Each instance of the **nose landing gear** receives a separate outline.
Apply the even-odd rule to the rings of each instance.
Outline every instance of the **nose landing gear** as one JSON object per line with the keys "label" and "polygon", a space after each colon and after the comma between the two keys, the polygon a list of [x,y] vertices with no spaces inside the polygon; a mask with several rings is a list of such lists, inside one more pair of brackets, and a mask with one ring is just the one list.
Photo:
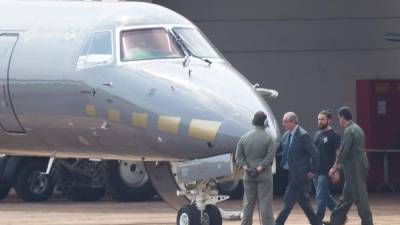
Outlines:
{"label": "nose landing gear", "polygon": [[178,186],[176,175],[176,166],[175,170],[169,162],[145,162],[146,169],[154,187],[162,198],[175,209],[179,210],[176,220],[177,225],[222,225],[222,218],[230,220],[235,220],[240,219],[240,211],[227,211],[217,208],[215,204],[229,199],[229,196],[218,194],[217,184],[214,178],[208,178],[187,183],[180,183]]}
{"label": "nose landing gear", "polygon": [[218,195],[217,186],[215,180],[201,180],[203,181],[198,181],[194,184],[185,184],[187,190],[177,192],[178,196],[184,196],[190,200],[191,204],[186,205],[181,208],[178,212],[177,221],[177,225],[222,225],[222,216],[219,208],[215,206],[216,203],[224,201],[230,198],[228,196],[222,195]]}
{"label": "nose landing gear", "polygon": [[185,205],[178,211],[177,220],[177,225],[222,225],[222,217],[220,212],[218,208],[214,205],[207,205],[205,209],[202,214],[200,210],[194,205]]}

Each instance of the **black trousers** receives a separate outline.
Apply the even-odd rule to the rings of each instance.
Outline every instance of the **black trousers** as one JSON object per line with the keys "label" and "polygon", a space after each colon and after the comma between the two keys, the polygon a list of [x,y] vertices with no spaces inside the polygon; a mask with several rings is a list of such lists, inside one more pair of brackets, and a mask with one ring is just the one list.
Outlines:
{"label": "black trousers", "polygon": [[289,171],[289,181],[284,197],[284,206],[278,216],[276,220],[276,225],[284,225],[292,209],[296,202],[298,202],[308,219],[311,225],[320,225],[321,223],[311,205],[311,201],[308,192],[308,182],[305,178],[301,181],[294,178],[292,174]]}

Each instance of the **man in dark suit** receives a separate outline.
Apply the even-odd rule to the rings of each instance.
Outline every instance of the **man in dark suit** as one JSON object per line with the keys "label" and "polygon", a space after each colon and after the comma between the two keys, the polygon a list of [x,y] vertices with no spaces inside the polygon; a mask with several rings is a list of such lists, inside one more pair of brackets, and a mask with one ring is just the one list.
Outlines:
{"label": "man in dark suit", "polygon": [[295,203],[298,202],[308,219],[312,225],[320,225],[321,221],[317,216],[312,208],[310,198],[308,194],[308,188],[309,180],[314,179],[319,163],[319,157],[317,149],[313,144],[311,138],[307,132],[298,125],[298,119],[295,113],[291,112],[286,112],[283,117],[282,123],[286,131],[282,137],[282,139],[279,150],[282,154],[282,159],[280,165],[286,170],[288,170],[288,175],[289,183],[286,189],[284,200],[284,206],[276,220],[276,225],[283,225],[290,213]]}

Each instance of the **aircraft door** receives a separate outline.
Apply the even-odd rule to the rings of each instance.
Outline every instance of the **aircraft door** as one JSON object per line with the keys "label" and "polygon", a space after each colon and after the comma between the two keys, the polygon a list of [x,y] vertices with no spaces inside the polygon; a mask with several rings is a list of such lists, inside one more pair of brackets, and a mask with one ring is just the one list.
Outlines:
{"label": "aircraft door", "polygon": [[26,133],[22,125],[18,119],[14,110],[10,94],[9,87],[9,77],[10,67],[12,64],[12,58],[13,52],[19,37],[17,33],[0,33],[0,95],[0,125],[2,129],[9,133]]}

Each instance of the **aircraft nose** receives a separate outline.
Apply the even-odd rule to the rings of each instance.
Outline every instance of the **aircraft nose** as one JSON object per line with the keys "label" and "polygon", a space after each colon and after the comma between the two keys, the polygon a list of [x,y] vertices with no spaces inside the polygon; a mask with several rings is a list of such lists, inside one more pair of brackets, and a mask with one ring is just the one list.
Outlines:
{"label": "aircraft nose", "polygon": [[[241,90],[241,97],[229,100],[231,104],[227,111],[220,129],[220,137],[224,143],[230,146],[234,147],[241,136],[253,128],[252,120],[256,112],[262,111],[267,114],[267,119],[266,123],[267,127],[266,130],[268,134],[272,136],[274,140],[277,140],[279,133],[276,120],[270,108],[265,100],[261,98],[255,90],[251,86],[246,90]],[[236,92],[235,94],[232,96],[236,96]]]}
{"label": "aircraft nose", "polygon": [[[137,76],[125,76],[131,78],[135,88],[130,87],[125,90],[127,94],[134,90],[140,93],[150,93],[142,98],[126,94],[132,96],[126,101],[134,101],[134,105],[139,105],[157,117],[156,124],[150,124],[149,129],[156,128],[154,132],[148,132],[152,139],[161,137],[162,153],[172,157],[181,158],[202,158],[220,154],[233,152],[240,137],[253,128],[252,121],[254,114],[258,111],[263,111],[267,114],[269,128],[266,129],[276,140],[279,134],[274,116],[267,103],[256,91],[252,84],[242,75],[227,63],[214,63],[210,66],[205,66],[203,62],[196,64],[192,62],[188,70],[185,66],[182,70],[182,65],[173,62],[161,64],[157,67],[143,62],[140,70],[131,66],[126,71],[134,71]],[[155,91],[148,92],[149,87]],[[137,82],[141,78],[144,82]]]}
{"label": "aircraft nose", "polygon": [[221,118],[221,125],[218,131],[217,142],[225,146],[225,150],[220,151],[233,152],[240,137],[253,128],[252,121],[254,114],[258,111],[264,111],[267,115],[267,120],[268,128],[266,128],[267,132],[277,141],[279,134],[278,126],[275,118],[270,108],[267,103],[255,89],[251,83],[239,73],[233,70],[226,70],[222,71],[215,71],[213,78],[213,82],[202,86],[204,89],[198,91],[197,94],[198,103],[200,103],[201,107],[215,116],[214,118]]}

